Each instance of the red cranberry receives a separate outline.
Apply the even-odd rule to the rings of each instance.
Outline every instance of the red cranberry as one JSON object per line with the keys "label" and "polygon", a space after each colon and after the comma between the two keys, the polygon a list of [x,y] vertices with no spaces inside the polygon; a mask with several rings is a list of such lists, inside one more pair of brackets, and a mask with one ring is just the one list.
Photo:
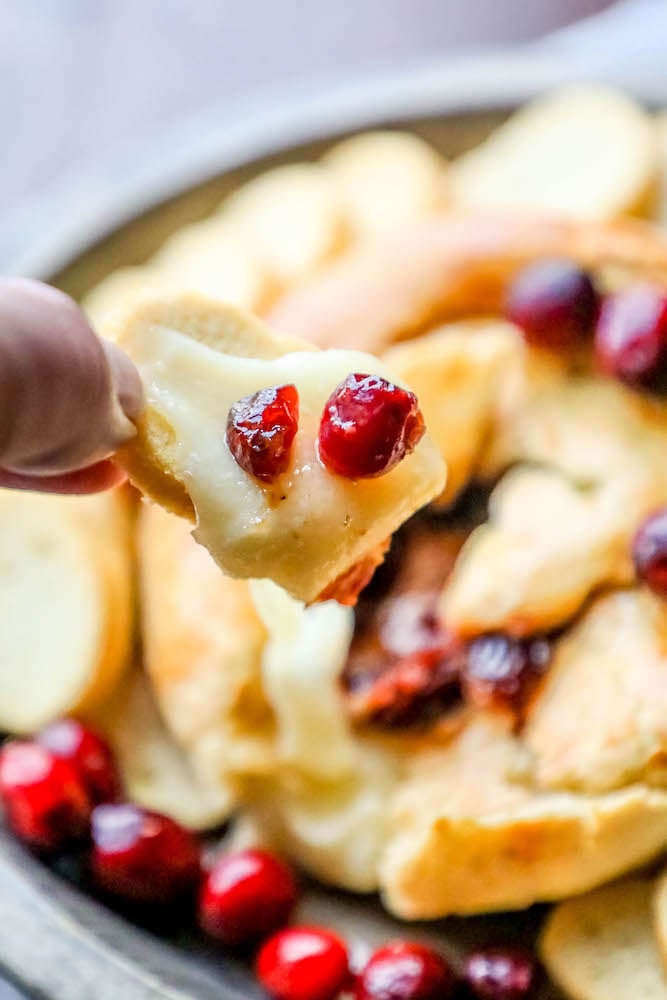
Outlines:
{"label": "red cranberry", "polygon": [[637,284],[609,296],[602,305],[595,335],[595,350],[598,363],[602,370],[634,388],[664,391],[667,387],[667,293],[661,289],[647,284]]}
{"label": "red cranberry", "polygon": [[456,978],[450,966],[433,950],[418,944],[406,942],[398,942],[379,949],[373,954],[357,980],[355,996],[356,1000],[447,1000],[453,995],[456,984]]}
{"label": "red cranberry", "polygon": [[425,426],[416,395],[378,376],[351,373],[333,392],[326,403],[319,430],[319,451],[322,462],[334,473],[352,479],[377,477],[388,472],[416,447],[424,434]]}
{"label": "red cranberry", "polygon": [[633,545],[633,556],[637,576],[653,591],[661,597],[667,597],[667,508],[656,512],[645,520],[641,525],[634,538]]}
{"label": "red cranberry", "polygon": [[279,387],[263,389],[239,400],[232,405],[228,418],[226,435],[229,448],[235,459],[244,471],[263,482],[270,483],[286,471],[289,465],[293,441],[298,430],[299,410],[299,399],[296,385],[286,385]]}
{"label": "red cranberry", "polygon": [[71,763],[58,757],[45,748],[31,741],[15,741],[7,744],[0,753],[0,793],[9,826],[20,839],[38,850],[56,850],[82,837],[87,833],[91,809],[91,804],[82,776]]}
{"label": "red cranberry", "polygon": [[520,708],[531,686],[548,665],[551,652],[549,641],[541,638],[525,641],[521,641],[502,634],[487,634],[470,641],[462,666],[462,683],[465,696],[474,704],[482,708],[498,706],[513,709]]}
{"label": "red cranberry", "polygon": [[114,895],[139,902],[150,903],[166,902],[193,888],[198,880],[200,868],[200,848],[197,840],[192,834],[170,818],[130,804],[106,804],[95,807],[92,816],[92,839],[91,870],[96,883],[102,889]]}
{"label": "red cranberry", "polygon": [[469,955],[465,965],[464,979],[469,992],[475,1000],[527,1000],[532,994],[536,981],[536,966],[531,956],[518,950],[484,950]]}
{"label": "red cranberry", "polygon": [[257,976],[265,989],[274,1000],[334,1000],[349,983],[350,979],[347,949],[343,941],[331,932],[312,927],[293,927],[279,932],[269,939],[260,950],[256,965]]}
{"label": "red cranberry", "polygon": [[239,946],[258,941],[287,923],[296,902],[297,894],[296,880],[290,868],[275,856],[261,850],[245,850],[225,855],[219,859],[204,880],[199,899],[199,924],[209,935],[227,946]]}
{"label": "red cranberry", "polygon": [[108,743],[98,734],[74,719],[63,719],[50,724],[36,736],[36,741],[60,758],[69,760],[82,776],[93,805],[117,799],[121,792],[120,780],[115,757]]}
{"label": "red cranberry", "polygon": [[588,337],[592,330],[598,307],[598,297],[590,276],[576,264],[566,260],[555,259],[540,261],[525,268],[516,276],[508,291],[505,310],[507,317],[520,328],[529,344],[554,350],[562,350],[575,347]]}

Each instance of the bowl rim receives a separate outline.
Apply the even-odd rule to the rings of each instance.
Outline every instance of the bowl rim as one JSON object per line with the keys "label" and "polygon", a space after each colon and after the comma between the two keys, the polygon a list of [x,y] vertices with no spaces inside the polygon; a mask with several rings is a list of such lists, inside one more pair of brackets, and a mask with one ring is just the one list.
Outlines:
{"label": "bowl rim", "polygon": [[183,191],[267,155],[348,131],[392,122],[511,108],[556,85],[577,82],[617,83],[611,76],[586,70],[545,45],[538,43],[509,49],[492,49],[447,61],[429,61],[387,72],[358,76],[309,93],[294,87],[257,93],[234,107],[213,105],[104,158],[99,157],[82,170],[74,170],[23,203],[5,219],[0,236],[0,272],[48,279],[106,236],[138,216]]}

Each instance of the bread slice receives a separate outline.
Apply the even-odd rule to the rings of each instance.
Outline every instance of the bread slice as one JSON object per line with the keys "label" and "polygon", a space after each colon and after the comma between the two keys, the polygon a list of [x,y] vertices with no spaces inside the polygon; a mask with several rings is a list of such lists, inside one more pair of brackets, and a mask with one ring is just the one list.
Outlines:
{"label": "bread slice", "polygon": [[658,177],[658,150],[650,117],[631,99],[618,91],[591,85],[578,85],[558,90],[534,101],[515,113],[484,142],[455,161],[451,167],[451,194],[454,205],[470,210],[541,213],[561,218],[611,220],[627,214],[649,214],[655,201]]}
{"label": "bread slice", "polygon": [[117,685],[127,665],[132,639],[133,607],[131,525],[130,502],[125,489],[88,497],[65,497],[0,490],[0,624],[0,730],[28,734],[60,715],[87,712],[104,701]]}
{"label": "bread slice", "polygon": [[361,240],[382,238],[388,233],[444,207],[448,199],[445,161],[429,144],[415,134],[389,130],[360,133],[335,144],[321,160],[332,177],[354,236]]}
{"label": "bread slice", "polygon": [[482,450],[493,424],[507,383],[523,365],[523,342],[515,328],[501,321],[473,320],[456,324],[448,324],[425,335],[390,348],[383,356],[383,361],[417,393],[430,432],[447,466],[447,481],[445,490],[438,502],[445,504],[451,503],[475,474]]}
{"label": "bread slice", "polygon": [[508,282],[526,264],[545,257],[566,257],[594,270],[599,280],[617,282],[638,277],[667,284],[667,238],[654,228],[634,220],[615,223],[559,222],[540,218],[442,215],[404,227],[400,234],[354,248],[309,281],[282,296],[266,314],[271,326],[311,341],[321,347],[353,347],[379,354],[394,342],[417,335],[442,322],[468,315],[500,314]]}
{"label": "bread slice", "polygon": [[667,982],[662,969],[652,923],[652,902],[655,884],[650,879],[633,879],[610,885],[584,896],[561,903],[549,916],[541,940],[541,955],[549,973],[571,1000],[667,1000]]}
{"label": "bread slice", "polygon": [[85,295],[81,302],[82,306],[94,328],[108,339],[115,340],[117,329],[139,304],[168,293],[172,285],[170,280],[148,265],[119,267],[101,281]]}
{"label": "bread slice", "polygon": [[246,581],[234,580],[222,574],[205,548],[193,540],[188,522],[153,504],[145,504],[139,515],[137,548],[139,557],[144,665],[166,725],[197,771],[211,785],[226,784],[230,775],[262,773],[270,770],[275,758],[273,712],[263,690],[261,668],[266,631],[257,612]]}
{"label": "bread slice", "polygon": [[236,190],[223,202],[221,218],[234,227],[243,235],[278,285],[288,286],[309,275],[339,252],[348,242],[349,232],[343,207],[332,179],[323,167],[314,163],[298,163],[278,167],[265,171]]}
{"label": "bread slice", "polygon": [[219,777],[213,784],[204,780],[172,738],[164,724],[154,700],[148,679],[139,666],[134,666],[113,698],[89,717],[108,737],[117,755],[125,792],[129,800],[148,808],[167,814],[193,830],[213,829],[227,818],[234,804],[233,790]]}
{"label": "bread slice", "polygon": [[[320,352],[297,339],[276,335],[257,319],[220,303],[187,296],[137,309],[127,322],[120,341],[137,363],[145,385],[147,407],[138,424],[138,435],[120,454],[134,484],[168,509],[196,522],[195,537],[206,546],[225,573],[240,578],[270,578],[307,603],[321,595],[338,596],[330,586],[340,579],[347,587],[357,565],[373,554],[405,519],[443,490],[445,477],[443,464],[434,444],[427,434],[412,453],[384,476],[357,482],[329,473],[317,456],[317,433],[325,402],[337,384],[351,372],[390,373],[373,357],[352,351]],[[295,383],[300,397],[299,432],[295,440],[293,466],[282,478],[277,492],[269,490],[239,467],[225,443],[225,431],[230,405],[258,388]]]}
{"label": "bread slice", "polygon": [[529,786],[530,769],[520,742],[509,732],[506,720],[480,714],[447,746],[432,746],[408,760],[404,775],[397,784],[385,846],[379,865],[379,879],[384,901],[391,911],[404,919],[428,919],[456,913],[469,914],[526,907],[536,902],[562,899],[588,890],[658,857],[667,842],[667,792],[633,784],[619,791],[597,796],[538,791]]}

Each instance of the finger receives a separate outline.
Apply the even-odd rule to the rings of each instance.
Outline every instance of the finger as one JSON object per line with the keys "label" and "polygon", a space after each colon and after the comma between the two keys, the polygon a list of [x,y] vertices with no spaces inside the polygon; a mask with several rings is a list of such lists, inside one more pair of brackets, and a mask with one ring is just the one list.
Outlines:
{"label": "finger", "polygon": [[103,345],[112,374],[112,380],[116,397],[125,415],[132,421],[136,420],[143,408],[144,402],[143,386],[137,369],[127,354],[116,345],[107,341],[103,341]]}
{"label": "finger", "polygon": [[140,387],[130,362],[117,348],[109,352],[93,331],[79,307],[66,295],[48,286],[25,279],[0,279],[0,467],[22,475],[47,475],[65,473],[89,466],[109,456],[136,432],[124,409],[125,404],[134,415],[140,406]]}
{"label": "finger", "polygon": [[0,468],[0,488],[6,488],[36,492],[58,494],[82,495],[100,492],[122,484],[127,478],[126,473],[110,460],[103,460],[86,468],[63,474],[50,476],[40,476],[16,474]]}

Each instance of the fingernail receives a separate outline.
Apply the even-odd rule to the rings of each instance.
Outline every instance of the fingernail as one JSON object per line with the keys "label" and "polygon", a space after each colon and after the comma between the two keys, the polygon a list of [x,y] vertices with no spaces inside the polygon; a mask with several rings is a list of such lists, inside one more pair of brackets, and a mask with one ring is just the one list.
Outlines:
{"label": "fingernail", "polygon": [[104,348],[111,368],[114,388],[118,402],[125,416],[132,421],[136,420],[144,408],[144,396],[143,387],[139,373],[132,361],[119,347],[109,342],[104,342]]}

